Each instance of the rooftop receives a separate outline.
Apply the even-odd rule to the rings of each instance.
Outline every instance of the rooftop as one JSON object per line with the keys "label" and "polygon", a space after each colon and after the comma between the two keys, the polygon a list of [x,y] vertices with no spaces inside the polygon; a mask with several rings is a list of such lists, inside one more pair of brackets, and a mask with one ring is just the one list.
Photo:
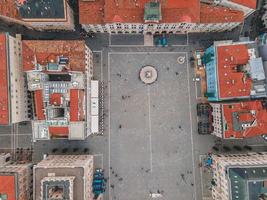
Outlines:
{"label": "rooftop", "polygon": [[0,1],[0,15],[1,15],[12,18],[18,19],[22,18],[20,16],[14,0],[6,0],[4,1]]}
{"label": "rooftop", "polygon": [[[180,22],[205,23],[237,22],[241,22],[243,19],[243,12],[238,11],[219,6],[216,6],[203,4],[198,0],[165,0],[167,1],[160,0],[162,20],[158,21],[161,23],[178,23]],[[107,0],[89,1],[85,1],[79,0],[79,6],[80,24],[91,24],[118,23],[143,23],[145,14],[145,4],[152,1],[147,0],[129,1]],[[214,17],[209,17],[212,15]]]}
{"label": "rooftop", "polygon": [[267,111],[266,102],[257,100],[256,101],[252,101],[227,104],[223,104],[223,113],[224,119],[226,124],[224,128],[225,129],[224,138],[232,138],[230,137],[239,138],[245,138],[266,134],[267,130]]}
{"label": "rooftop", "polygon": [[1,174],[0,172],[0,199],[4,200],[13,199],[15,200],[16,198],[16,193],[15,180],[15,176],[13,175]]}
{"label": "rooftop", "polygon": [[244,19],[244,13],[241,11],[235,10],[228,8],[219,6],[215,6],[203,4],[201,4],[200,9],[200,22],[203,23],[218,23],[237,22],[242,22]]}
{"label": "rooftop", "polygon": [[238,98],[248,98],[252,97],[255,98],[266,97],[266,81],[265,72],[262,59],[259,55],[257,43],[253,42],[240,42],[234,43],[231,41],[218,41],[220,42],[215,42],[213,46],[207,49],[203,57],[203,61],[206,66],[207,84],[208,88],[207,95],[210,99],[218,101],[218,100]]}
{"label": "rooftop", "polygon": [[0,34],[0,75],[1,78],[0,81],[0,94],[1,92],[0,99],[0,124],[5,125],[9,124],[9,113],[8,92],[8,78],[7,63],[7,59],[6,34],[2,33],[3,34]]}
{"label": "rooftop", "polygon": [[80,140],[82,139],[84,131],[85,121],[85,83],[86,78],[85,71],[86,46],[84,41],[78,40],[51,41],[41,40],[30,41],[24,40],[22,44],[23,68],[27,73],[27,80],[28,90],[34,93],[34,114],[33,131],[35,139],[66,138],[75,135],[73,126],[74,128],[82,133]]}
{"label": "rooftop", "polygon": [[248,49],[246,45],[240,44],[242,45],[235,45],[219,46],[217,49],[217,54],[218,78],[219,94],[220,98],[239,97],[250,96],[250,91],[252,87],[252,83],[251,79],[245,77],[245,73],[241,71],[238,71],[237,66],[244,65],[248,63],[249,57],[248,53]]}
{"label": "rooftop", "polygon": [[[55,196],[64,196],[64,199],[73,199],[73,197],[77,200],[83,200],[87,196],[91,196],[91,194],[85,194],[86,192],[90,193],[90,187],[92,183],[92,179],[91,170],[93,170],[93,156],[87,155],[54,155],[50,155],[39,163],[34,167],[35,181],[34,180],[35,194],[37,198],[43,195],[43,199],[49,199]],[[90,199],[89,197],[85,199]],[[53,174],[53,176],[50,175]]]}
{"label": "rooftop", "polygon": [[31,70],[35,69],[35,64],[36,62],[42,65],[46,65],[49,63],[55,63],[58,56],[67,57],[69,58],[69,71],[85,71],[85,42],[80,40],[23,40],[22,46],[23,50],[22,57],[23,55],[23,65],[24,71]]}
{"label": "rooftop", "polygon": [[259,167],[255,166],[256,167],[231,167],[227,170],[229,170],[229,177],[231,184],[231,189],[232,199],[237,200],[244,200],[242,199],[255,200],[260,198],[258,197],[264,194],[267,193],[267,166],[263,167]]}
{"label": "rooftop", "polygon": [[60,19],[65,18],[65,0],[24,0],[24,3],[20,5],[21,4],[17,3],[20,17],[24,19]]}
{"label": "rooftop", "polygon": [[41,19],[45,20],[58,19],[65,19],[66,13],[66,1],[64,0],[21,0],[23,1],[15,0],[6,0],[4,1],[0,1],[0,15],[16,19],[21,19],[26,20],[33,19]]}

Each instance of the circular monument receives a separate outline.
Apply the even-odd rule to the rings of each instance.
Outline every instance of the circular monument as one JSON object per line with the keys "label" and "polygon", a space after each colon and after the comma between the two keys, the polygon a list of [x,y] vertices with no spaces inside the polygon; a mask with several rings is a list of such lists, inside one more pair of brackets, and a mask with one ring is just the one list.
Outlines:
{"label": "circular monument", "polygon": [[184,64],[186,59],[185,60],[185,56],[180,56],[177,58],[177,62],[180,64]]}
{"label": "circular monument", "polygon": [[142,67],[140,71],[140,74],[139,75],[142,82],[146,84],[150,84],[154,83],[157,79],[157,70],[152,66],[149,65]]}

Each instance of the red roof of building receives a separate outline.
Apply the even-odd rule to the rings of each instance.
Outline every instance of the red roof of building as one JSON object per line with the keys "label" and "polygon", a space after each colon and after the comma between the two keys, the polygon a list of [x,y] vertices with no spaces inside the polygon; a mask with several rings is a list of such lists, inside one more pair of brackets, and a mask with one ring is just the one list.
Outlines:
{"label": "red roof of building", "polygon": [[12,175],[0,175],[0,193],[2,194],[6,194],[8,196],[8,200],[16,200],[16,192],[15,181],[15,177]]}
{"label": "red roof of building", "polygon": [[85,119],[85,109],[84,111],[85,101],[84,103],[85,97],[84,99],[85,95],[85,91],[83,90],[79,90],[79,120],[81,121]]}
{"label": "red roof of building", "polygon": [[8,125],[9,123],[9,103],[8,105],[9,100],[8,81],[7,61],[7,53],[6,38],[6,34],[0,34],[0,78],[0,103],[0,124],[3,125]]}
{"label": "red roof of building", "polygon": [[85,41],[79,40],[23,40],[22,45],[23,67],[24,71],[32,70],[35,66],[34,63],[36,57],[37,63],[42,65],[46,65],[50,62],[56,62],[57,56],[64,56],[69,58],[69,71],[85,71]]}
{"label": "red roof of building", "polygon": [[237,3],[246,7],[253,8],[251,9],[256,9],[257,5],[257,0],[229,0],[235,3]]}
{"label": "red roof of building", "polygon": [[45,120],[44,108],[43,99],[43,91],[41,90],[36,90],[35,92],[34,90],[34,94],[35,108],[35,112],[38,120]]}
{"label": "red roof of building", "polygon": [[69,128],[67,127],[62,127],[50,126],[49,129],[49,133],[51,137],[68,137],[69,132]]}
{"label": "red roof of building", "polygon": [[[162,19],[159,23],[177,23],[181,22],[204,23],[216,23],[239,22],[243,21],[243,12],[230,9],[224,7],[202,4],[201,5],[199,0],[161,0],[162,15]],[[79,0],[79,8],[80,24],[89,24],[120,23],[144,23],[144,4],[151,1],[148,0],[127,1],[109,0],[86,1]]]}
{"label": "red roof of building", "polygon": [[242,22],[244,19],[244,13],[241,11],[235,10],[228,8],[219,6],[215,6],[203,4],[201,4],[200,13],[200,22],[203,23],[218,23],[237,22]]}
{"label": "red roof of building", "polygon": [[[262,103],[261,101],[257,100],[258,101],[238,102],[240,103],[224,104],[223,107],[223,115],[225,120],[227,124],[227,129],[224,134],[225,139],[226,138],[243,138],[254,137],[260,135],[266,134],[267,132],[267,112],[266,108],[263,108]],[[246,128],[240,131],[236,131],[234,130],[233,121],[233,113],[236,113],[234,112],[238,113],[238,119],[239,123],[253,123],[255,124],[251,127]]]}
{"label": "red roof of building", "polygon": [[62,94],[58,93],[54,93],[50,94],[50,103],[51,105],[60,106],[62,103]]}
{"label": "red roof of building", "polygon": [[252,80],[246,76],[244,72],[237,71],[237,66],[247,64],[249,59],[248,50],[247,46],[243,44],[235,45],[217,46],[217,63],[218,69],[217,67],[219,94],[219,98],[249,97],[252,85]]}
{"label": "red roof of building", "polygon": [[6,0],[4,1],[0,1],[0,15],[4,15],[3,16],[12,18],[17,19],[21,19],[17,8],[16,9],[15,0]]}
{"label": "red roof of building", "polygon": [[70,92],[70,121],[79,121],[79,90],[75,89],[71,89]]}

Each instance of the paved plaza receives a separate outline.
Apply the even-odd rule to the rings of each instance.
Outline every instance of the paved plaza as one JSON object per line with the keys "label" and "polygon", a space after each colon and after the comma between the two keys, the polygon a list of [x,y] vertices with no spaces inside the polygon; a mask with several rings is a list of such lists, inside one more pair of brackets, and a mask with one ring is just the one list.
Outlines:
{"label": "paved plaza", "polygon": [[[110,118],[110,182],[112,199],[125,199],[129,200],[144,199],[149,199],[149,194],[159,192],[163,194],[163,199],[176,200],[178,195],[182,199],[193,199],[194,191],[193,165],[192,161],[191,122],[190,115],[188,83],[188,68],[186,60],[187,53],[165,52],[116,52],[114,53],[109,53],[109,64]],[[150,85],[144,84],[139,78],[139,72],[142,67],[147,65],[154,66],[158,72],[158,77],[157,81]],[[184,58],[184,63],[180,64],[177,61],[178,57]]]}

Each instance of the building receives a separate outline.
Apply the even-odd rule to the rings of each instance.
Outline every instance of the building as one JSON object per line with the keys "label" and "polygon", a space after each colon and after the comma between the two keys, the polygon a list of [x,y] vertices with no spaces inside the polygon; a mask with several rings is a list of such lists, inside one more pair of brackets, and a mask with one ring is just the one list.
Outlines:
{"label": "building", "polygon": [[214,200],[265,200],[267,192],[267,153],[265,152],[263,153],[244,154],[230,155],[212,155],[213,186],[212,187],[212,196]]}
{"label": "building", "polygon": [[239,10],[243,12],[245,14],[245,18],[246,17],[253,13],[257,7],[257,0],[201,0],[201,2],[211,4],[219,5],[227,7],[235,10]]}
{"label": "building", "polygon": [[21,164],[11,163],[10,160],[10,155],[8,154],[0,154],[0,161],[1,159],[0,168],[0,199],[3,200],[30,200],[32,197],[32,165],[30,164]]}
{"label": "building", "polygon": [[265,1],[263,1],[262,4],[262,11],[263,13],[261,18],[264,26],[266,29],[267,25],[267,2]]}
{"label": "building", "polygon": [[243,23],[244,18],[256,10],[256,0],[224,0],[220,1],[214,0],[191,0],[183,1],[171,0],[163,1],[141,0],[120,1],[116,0],[105,0],[91,1],[79,0],[79,17],[80,23],[85,30],[89,32],[105,32],[114,34],[119,33],[150,33],[152,34],[165,32],[170,33],[201,32],[216,32],[228,30],[231,30]]}
{"label": "building", "polygon": [[202,60],[205,67],[207,88],[206,95],[209,101],[221,101],[225,100],[257,98],[266,97],[266,83],[265,70],[264,66],[263,61],[259,54],[258,45],[256,42],[241,42],[223,41],[218,42],[214,42],[214,45],[205,50]]}
{"label": "building", "polygon": [[11,124],[29,120],[28,111],[28,106],[27,90],[25,82],[25,78],[24,73],[22,67],[22,57],[21,52],[22,44],[19,34],[15,38],[7,33],[0,33],[0,77],[1,75],[0,84],[0,125],[9,125]]}
{"label": "building", "polygon": [[92,186],[93,176],[93,156],[87,155],[50,155],[45,159],[43,160],[34,167],[34,199],[37,200],[61,199],[76,200],[93,200]]}
{"label": "building", "polygon": [[[259,136],[267,134],[267,102],[264,100],[256,100],[254,101],[246,101],[230,103],[212,103],[206,104],[206,108],[207,109],[203,108],[205,104],[201,104],[202,108],[198,108],[198,114],[201,119],[198,125],[199,127],[199,132],[203,134],[211,134],[224,139],[239,139]],[[208,120],[202,120],[206,118]]]}
{"label": "building", "polygon": [[24,40],[22,45],[23,51],[23,68],[27,76],[27,86],[33,97],[33,119],[32,123],[33,133],[33,140],[46,140],[56,138],[66,138],[72,140],[82,140],[92,133],[98,133],[98,81],[92,80],[93,70],[92,51],[86,46],[85,41],[71,40],[65,41],[28,40]]}
{"label": "building", "polygon": [[40,30],[74,30],[74,25],[73,12],[67,0],[41,0],[43,1],[37,0],[4,0],[0,2],[0,19],[1,19],[7,22],[15,23],[23,25],[27,27],[34,28]]}

